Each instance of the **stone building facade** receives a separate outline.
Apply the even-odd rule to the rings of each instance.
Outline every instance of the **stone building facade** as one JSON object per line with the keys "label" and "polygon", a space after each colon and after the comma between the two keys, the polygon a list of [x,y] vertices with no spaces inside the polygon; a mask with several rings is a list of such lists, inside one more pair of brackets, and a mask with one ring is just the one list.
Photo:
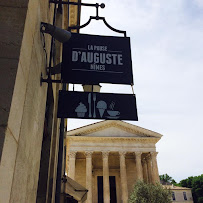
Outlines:
{"label": "stone building facade", "polygon": [[163,187],[164,187],[171,190],[172,194],[172,202],[183,203],[194,203],[192,195],[191,188],[182,187],[171,185],[163,185]]}
{"label": "stone building facade", "polygon": [[67,132],[66,138],[67,154],[66,162],[68,171],[67,172],[69,177],[75,180],[88,189],[87,203],[98,203],[102,202],[107,203],[116,203],[114,202],[123,203],[127,203],[128,198],[133,186],[137,180],[142,180],[149,183],[154,183],[159,182],[159,176],[157,162],[156,158],[157,156],[156,148],[155,144],[159,141],[162,136],[161,134],[133,125],[120,121],[103,121]]}
{"label": "stone building facade", "polygon": [[[40,84],[40,76],[46,77],[46,69],[49,64],[51,37],[50,35],[44,35],[44,39],[40,32],[40,28],[41,22],[53,24],[54,10],[55,5],[46,0],[9,0],[5,1],[0,1],[0,96],[0,203],[17,203],[51,202],[55,201],[56,176],[58,151],[59,121],[56,116],[57,109],[58,91],[61,87],[61,84]],[[78,12],[77,6],[64,7],[56,6],[56,26],[67,29],[68,25],[76,25],[79,23],[77,18]],[[61,62],[61,44],[56,42],[54,49],[54,56],[50,64],[53,66]],[[56,75],[51,79],[58,79],[60,75]]]}

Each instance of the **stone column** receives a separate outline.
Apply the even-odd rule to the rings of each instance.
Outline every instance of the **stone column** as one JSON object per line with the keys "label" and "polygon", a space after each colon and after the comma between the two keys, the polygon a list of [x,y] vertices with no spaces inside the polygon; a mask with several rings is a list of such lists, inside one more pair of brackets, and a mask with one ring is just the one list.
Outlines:
{"label": "stone column", "polygon": [[143,163],[143,177],[145,182],[148,183],[148,177],[147,164],[145,157],[142,161]]}
{"label": "stone column", "polygon": [[150,155],[151,153],[152,161],[152,170],[153,176],[152,174],[153,180],[152,178],[153,183],[160,182],[159,174],[158,170],[157,159],[156,159],[158,152],[151,152]]}
{"label": "stone column", "polygon": [[142,167],[141,158],[142,152],[135,152],[136,166],[137,180],[141,180],[142,181],[143,180],[143,176]]}
{"label": "stone column", "polygon": [[109,152],[102,152],[103,162],[103,189],[104,199],[104,203],[110,203],[110,191],[109,176],[109,171],[108,158]]}
{"label": "stone column", "polygon": [[149,183],[153,183],[153,178],[152,167],[152,163],[151,156],[149,153],[146,157],[147,166],[148,176],[148,181]]}
{"label": "stone column", "polygon": [[127,203],[128,201],[128,195],[127,180],[126,167],[125,160],[125,156],[126,152],[119,152],[120,158],[120,171],[121,183],[122,199],[122,203]]}
{"label": "stone column", "polygon": [[87,190],[88,190],[86,203],[92,203],[92,153],[94,152],[90,151],[86,151],[88,152],[85,152],[86,158],[86,186]]}
{"label": "stone column", "polygon": [[76,154],[78,152],[74,151],[70,151],[69,154],[69,167],[68,176],[74,180],[75,178],[75,168]]}

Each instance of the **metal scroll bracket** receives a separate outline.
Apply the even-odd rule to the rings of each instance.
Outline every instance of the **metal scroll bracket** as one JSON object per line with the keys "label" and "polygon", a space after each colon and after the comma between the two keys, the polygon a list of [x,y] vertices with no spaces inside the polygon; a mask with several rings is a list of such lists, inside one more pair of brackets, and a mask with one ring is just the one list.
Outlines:
{"label": "metal scroll bracket", "polygon": [[62,83],[62,81],[60,80],[52,80],[50,74],[45,80],[43,77],[41,72],[40,81],[40,86],[42,86],[42,83],[51,83],[49,84],[56,83]]}
{"label": "metal scroll bracket", "polygon": [[53,1],[51,0],[48,2],[57,4],[61,5],[66,4],[71,5],[84,6],[88,6],[95,7],[96,9],[96,16],[90,16],[89,20],[84,24],[80,26],[79,25],[75,26],[71,26],[67,29],[71,30],[69,31],[74,30],[78,30],[85,27],[90,24],[91,20],[102,20],[107,27],[111,30],[115,32],[120,33],[124,35],[124,37],[127,37],[126,31],[120,30],[114,28],[110,25],[107,22],[105,18],[106,17],[100,17],[99,14],[99,7],[103,8],[101,9],[105,8],[105,4],[104,3],[100,4],[96,3],[96,4],[85,3],[77,2],[73,2],[65,1],[67,2],[60,0],[62,1]]}

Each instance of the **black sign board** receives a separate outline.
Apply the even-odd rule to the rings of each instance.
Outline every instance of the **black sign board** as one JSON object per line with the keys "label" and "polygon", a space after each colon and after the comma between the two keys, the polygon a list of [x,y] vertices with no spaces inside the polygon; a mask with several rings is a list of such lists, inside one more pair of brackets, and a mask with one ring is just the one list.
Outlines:
{"label": "black sign board", "polygon": [[130,44],[130,38],[126,37],[116,37],[102,36],[72,33],[70,40],[66,43],[63,44],[62,72],[61,73],[62,81],[67,83],[80,84],[97,84],[101,83],[124,84],[133,84],[132,67],[131,55]]}
{"label": "black sign board", "polygon": [[118,94],[102,93],[86,92],[64,91],[59,91],[58,114],[58,118],[70,118],[91,119],[95,119],[118,120],[133,120],[138,121],[135,95],[129,94]]}

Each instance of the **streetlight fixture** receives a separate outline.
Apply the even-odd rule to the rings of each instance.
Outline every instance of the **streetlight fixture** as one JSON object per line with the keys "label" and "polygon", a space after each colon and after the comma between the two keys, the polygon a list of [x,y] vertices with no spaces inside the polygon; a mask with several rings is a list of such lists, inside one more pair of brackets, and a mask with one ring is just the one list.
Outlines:
{"label": "streetlight fixture", "polygon": [[41,21],[41,26],[40,31],[43,33],[47,33],[49,34],[54,38],[60,42],[63,43],[67,42],[71,37],[71,33],[68,31],[58,27],[52,25],[48,23],[42,22]]}

